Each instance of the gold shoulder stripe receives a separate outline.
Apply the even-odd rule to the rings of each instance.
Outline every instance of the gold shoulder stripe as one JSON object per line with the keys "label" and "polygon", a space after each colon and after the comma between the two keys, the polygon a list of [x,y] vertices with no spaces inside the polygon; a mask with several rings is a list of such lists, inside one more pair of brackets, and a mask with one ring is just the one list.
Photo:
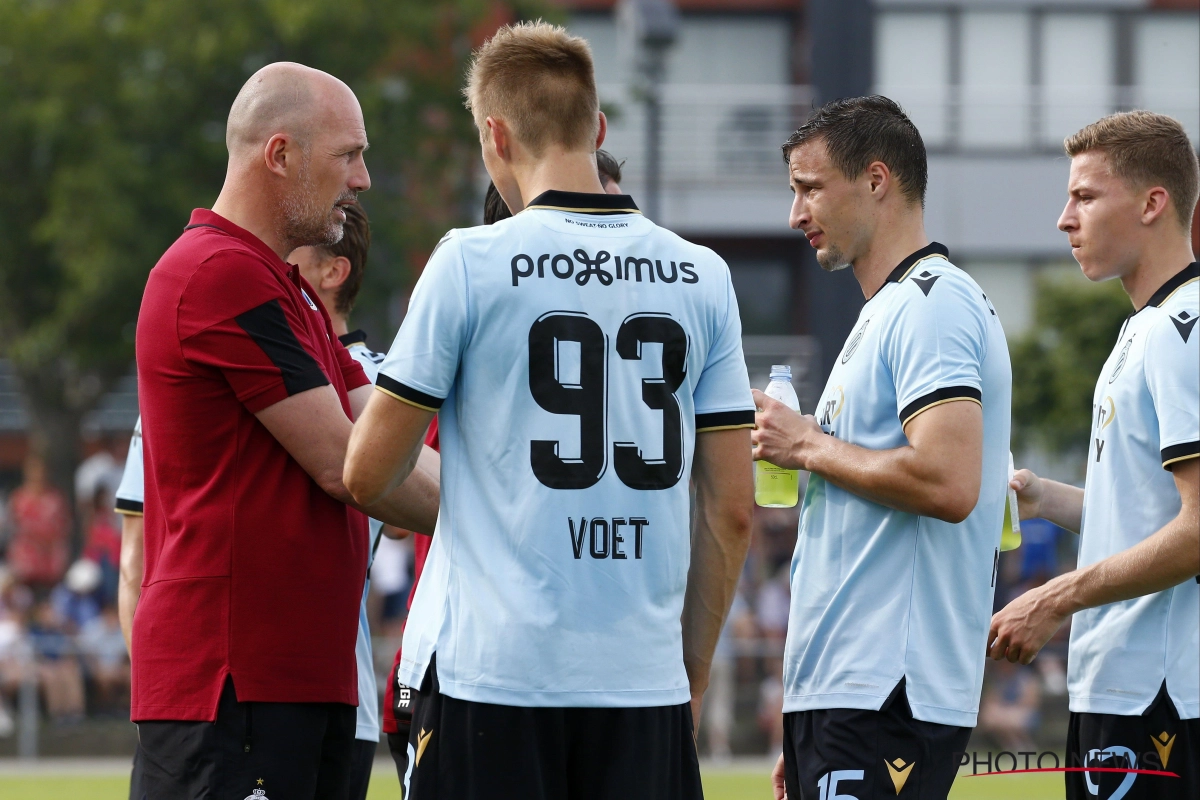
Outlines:
{"label": "gold shoulder stripe", "polygon": [[1163,462],[1163,467],[1165,468],[1172,464],[1195,458],[1200,457],[1200,453],[1192,453],[1176,457]]}
{"label": "gold shoulder stripe", "polygon": [[136,517],[140,517],[144,516],[144,512],[131,510],[130,509],[114,508],[115,513],[125,516]]}
{"label": "gold shoulder stripe", "polygon": [[944,404],[960,401],[969,401],[977,404],[982,408],[982,401],[974,397],[964,396],[959,396],[938,400],[927,405],[911,413],[902,423],[902,429],[913,419],[931,408]]}
{"label": "gold shoulder stripe", "polygon": [[754,428],[756,427],[754,423],[746,423],[744,424],[737,424],[698,428],[696,432],[699,433],[748,428]]}
{"label": "gold shoulder stripe", "polygon": [[437,413],[439,409],[423,405],[395,393],[376,384],[375,389],[384,393],[393,398],[409,405],[432,413]]}

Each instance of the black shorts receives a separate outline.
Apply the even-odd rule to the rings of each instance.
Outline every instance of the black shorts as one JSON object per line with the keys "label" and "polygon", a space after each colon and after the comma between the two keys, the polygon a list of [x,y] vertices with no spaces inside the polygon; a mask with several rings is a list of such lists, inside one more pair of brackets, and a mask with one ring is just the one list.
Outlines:
{"label": "black shorts", "polygon": [[1180,777],[1114,772],[1065,772],[1067,800],[1109,800],[1118,796],[1126,800],[1171,800],[1200,797],[1200,719],[1181,720],[1164,684],[1156,698],[1141,716],[1083,713],[1071,713],[1067,741],[1067,767],[1099,767],[1170,772]]}
{"label": "black shorts", "polygon": [[129,796],[130,800],[146,800],[145,792],[142,786],[143,780],[143,767],[140,740],[135,749],[131,771],[130,788]]}
{"label": "black shorts", "polygon": [[253,797],[256,789],[263,790],[264,799],[305,800],[347,796],[350,788],[357,716],[355,706],[333,703],[238,703],[231,678],[225,682],[214,723],[187,721],[145,721],[138,724],[143,788],[147,800],[177,800],[196,797],[239,798]]}
{"label": "black shorts", "polygon": [[964,752],[972,729],[915,720],[908,705],[902,680],[879,711],[848,709],[819,709],[784,714],[784,754],[788,800],[820,800],[847,796],[862,800],[894,800],[898,798],[942,799],[947,796],[957,774],[960,754]]}
{"label": "black shorts", "polygon": [[369,740],[355,739],[351,759],[351,769],[350,788],[348,796],[349,800],[366,800],[378,743]]}
{"label": "black shorts", "polygon": [[663,800],[702,800],[703,796],[689,704],[642,708],[530,708],[470,702],[441,695],[432,662],[414,704],[409,744],[412,762],[403,800]]}

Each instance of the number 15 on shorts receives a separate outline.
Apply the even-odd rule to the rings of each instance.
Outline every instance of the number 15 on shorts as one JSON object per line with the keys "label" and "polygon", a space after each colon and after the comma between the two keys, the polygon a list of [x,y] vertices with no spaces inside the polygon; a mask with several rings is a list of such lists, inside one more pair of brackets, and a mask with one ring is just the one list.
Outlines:
{"label": "number 15 on shorts", "polygon": [[839,793],[839,782],[860,781],[864,779],[864,770],[836,770],[825,774],[818,780],[819,800],[859,800],[855,795]]}

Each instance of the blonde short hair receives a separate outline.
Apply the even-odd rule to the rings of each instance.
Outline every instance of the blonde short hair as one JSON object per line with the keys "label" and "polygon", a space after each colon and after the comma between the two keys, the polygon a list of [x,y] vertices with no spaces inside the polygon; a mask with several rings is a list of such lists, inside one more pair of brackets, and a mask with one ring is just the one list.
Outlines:
{"label": "blonde short hair", "polygon": [[1104,152],[1115,175],[1137,187],[1161,186],[1167,190],[1184,230],[1190,230],[1194,210],[1197,202],[1200,171],[1196,153],[1183,127],[1177,120],[1165,115],[1139,110],[1113,114],[1090,124],[1064,141],[1065,152],[1072,157],[1088,151],[1098,150]]}
{"label": "blonde short hair", "polygon": [[495,117],[505,120],[515,137],[536,155],[540,155],[548,144],[557,144],[569,150],[593,150],[599,131],[599,104],[590,47],[584,39],[571,35],[564,28],[539,21],[503,26],[473,54],[464,91],[466,104],[482,134],[486,135],[486,118]]}

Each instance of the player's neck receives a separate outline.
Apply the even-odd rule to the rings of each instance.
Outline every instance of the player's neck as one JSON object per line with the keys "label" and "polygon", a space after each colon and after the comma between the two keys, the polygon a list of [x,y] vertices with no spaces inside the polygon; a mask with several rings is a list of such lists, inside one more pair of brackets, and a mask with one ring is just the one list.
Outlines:
{"label": "player's neck", "polygon": [[544,192],[553,190],[571,192],[603,194],[604,190],[597,173],[594,157],[589,153],[578,151],[565,151],[550,146],[542,157],[519,164],[512,164],[513,175],[521,194],[522,209]]}
{"label": "player's neck", "polygon": [[1156,291],[1172,277],[1195,260],[1189,239],[1181,233],[1171,232],[1167,235],[1162,235],[1152,238],[1141,252],[1136,265],[1121,278],[1122,285],[1136,310],[1141,310]]}
{"label": "player's neck", "polygon": [[864,252],[852,261],[852,269],[866,299],[872,298],[881,288],[889,275],[901,261],[930,243],[924,229],[922,216],[918,211],[914,214],[905,214],[896,219],[881,222]]}
{"label": "player's neck", "polygon": [[283,235],[283,227],[277,217],[278,202],[261,191],[254,191],[246,180],[242,180],[231,170],[217,199],[212,208],[213,212],[257,237],[284,261],[296,246],[287,241]]}

